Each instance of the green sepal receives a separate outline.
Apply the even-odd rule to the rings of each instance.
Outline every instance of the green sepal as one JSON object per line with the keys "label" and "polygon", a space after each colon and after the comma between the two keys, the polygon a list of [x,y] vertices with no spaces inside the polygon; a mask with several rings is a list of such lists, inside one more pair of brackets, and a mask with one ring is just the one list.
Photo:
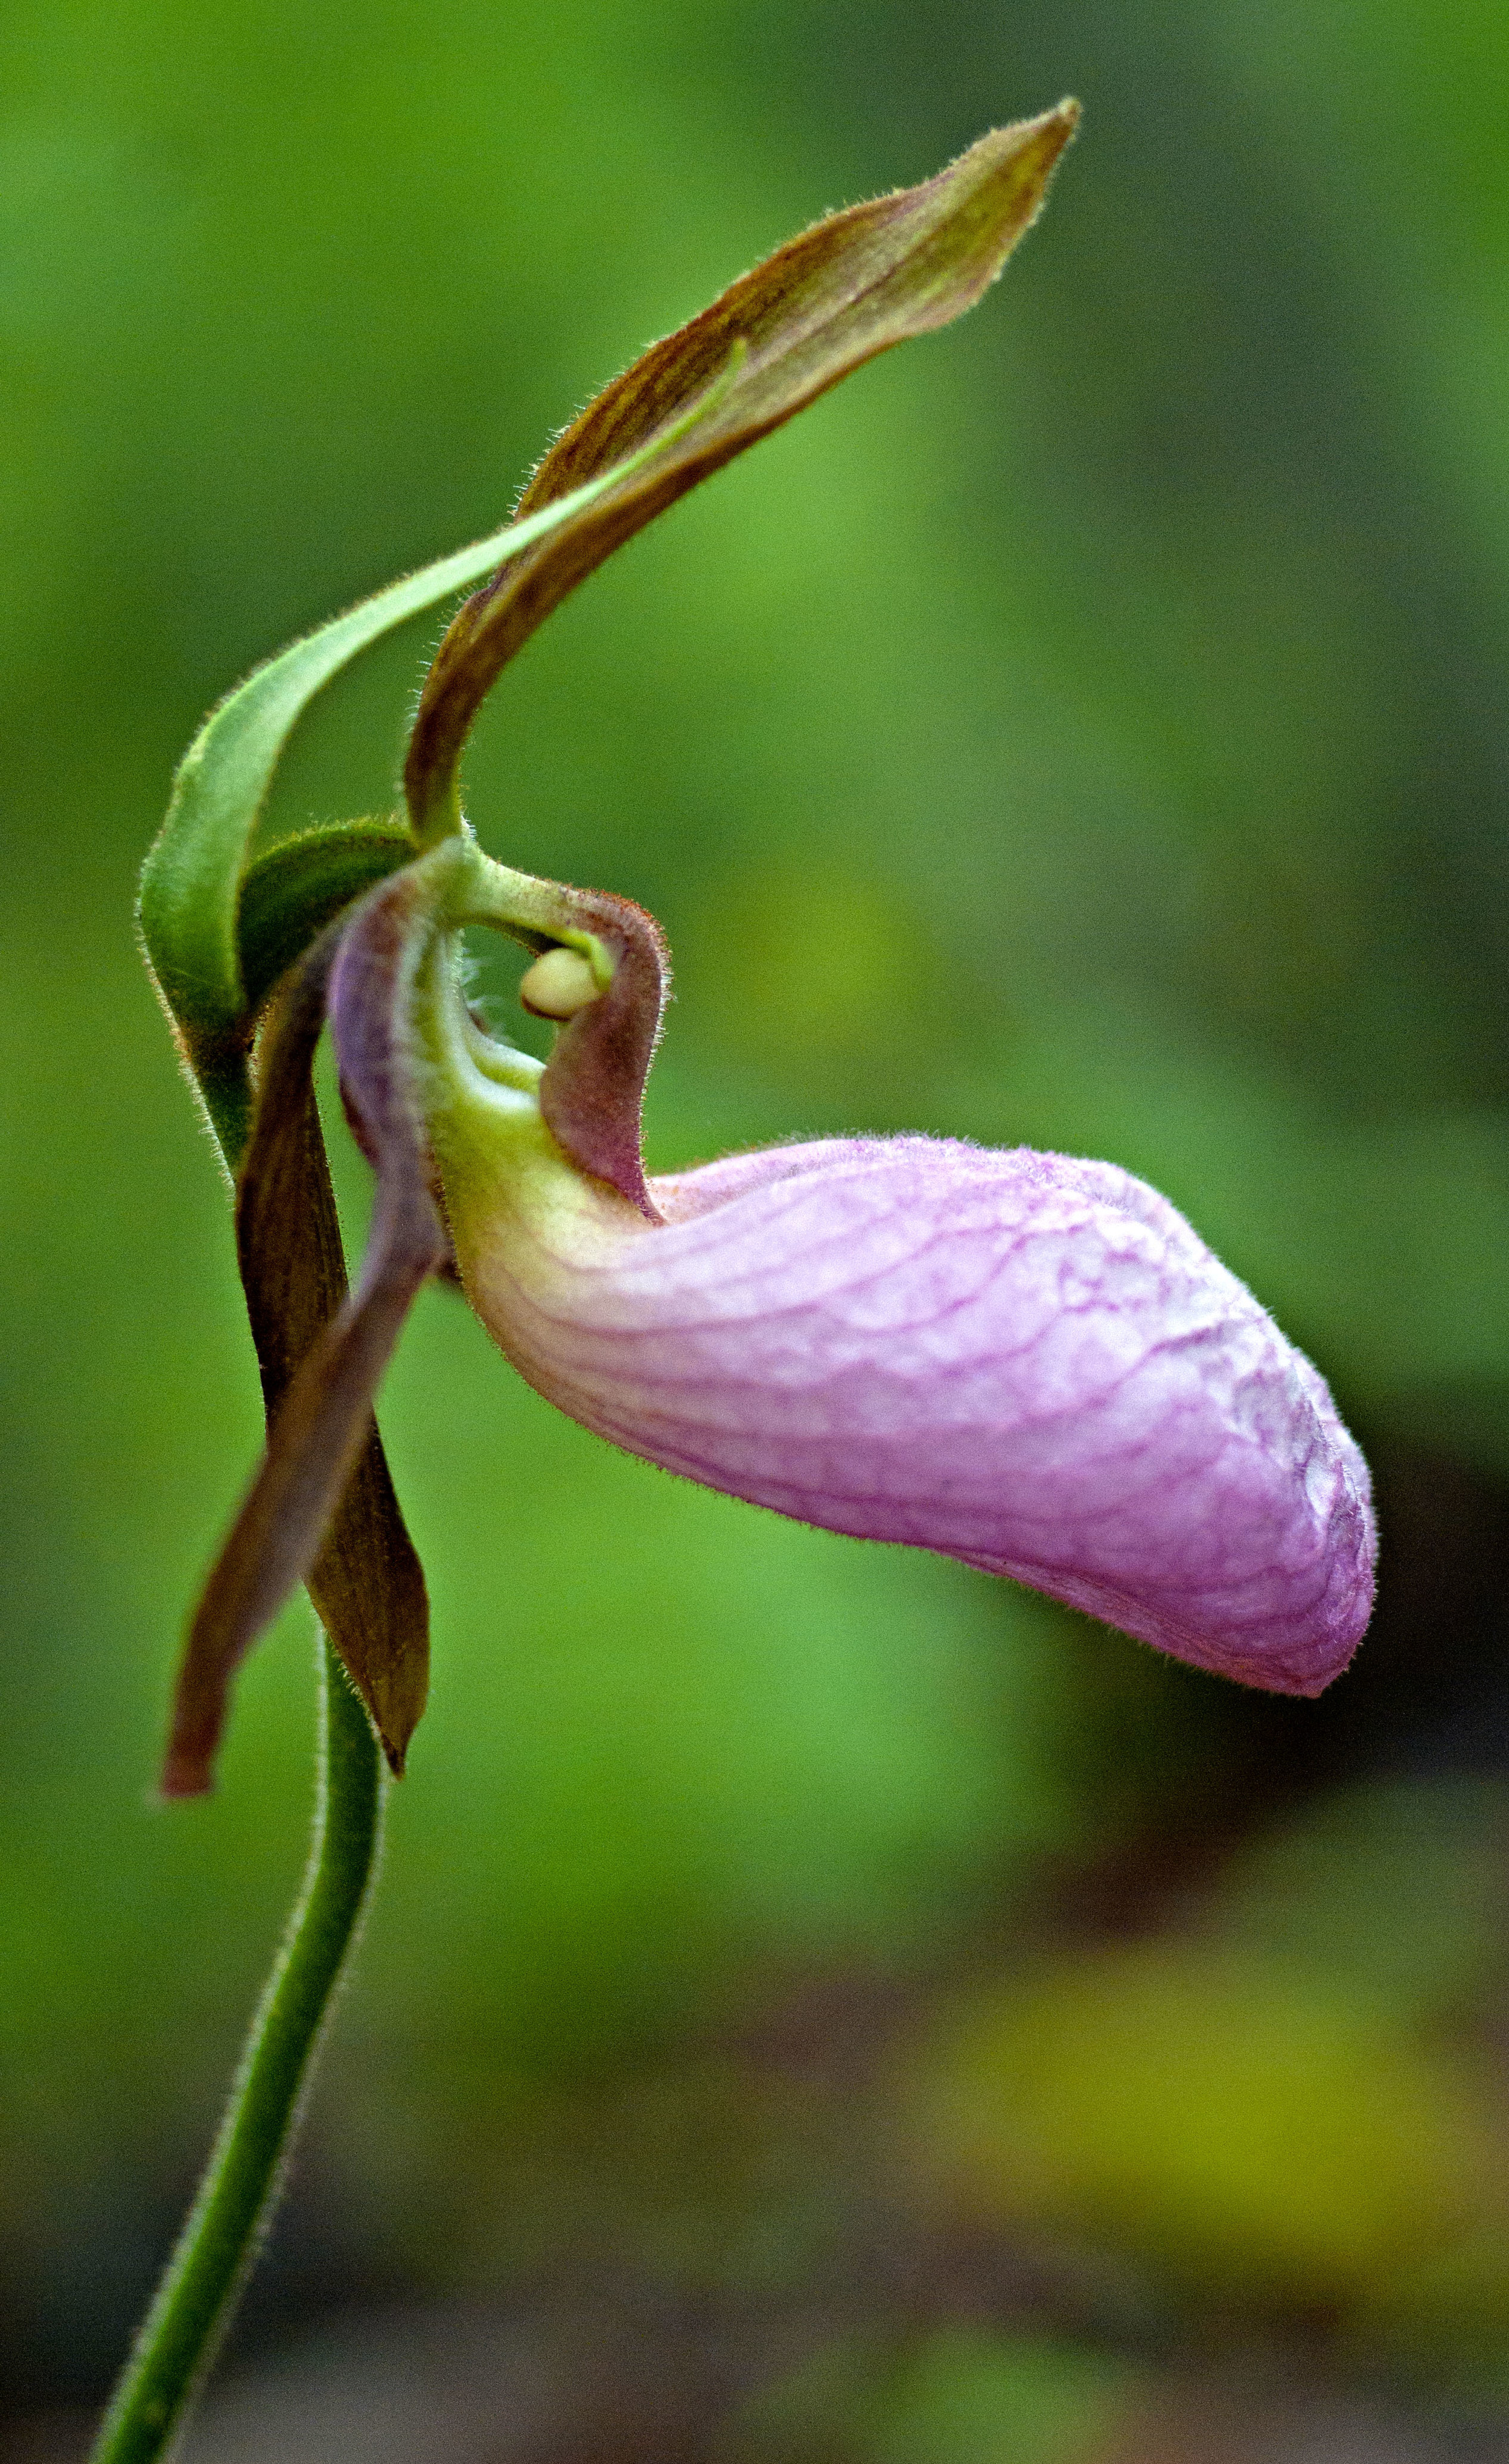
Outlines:
{"label": "green sepal", "polygon": [[[548,541],[529,548],[458,611],[440,645],[421,695],[405,767],[405,799],[418,836],[426,845],[457,825],[459,765],[471,723],[499,673],[554,608],[610,555],[675,501],[881,352],[950,322],[981,298],[1041,208],[1054,168],[1078,123],[1079,105],[1069,99],[1036,119],[991,131],[933,179],[827,216],[742,276],[689,323],[654,344],[583,409],[537,466],[519,509],[527,518],[570,497],[575,511]],[[589,505],[581,491],[610,473],[612,492]]]}

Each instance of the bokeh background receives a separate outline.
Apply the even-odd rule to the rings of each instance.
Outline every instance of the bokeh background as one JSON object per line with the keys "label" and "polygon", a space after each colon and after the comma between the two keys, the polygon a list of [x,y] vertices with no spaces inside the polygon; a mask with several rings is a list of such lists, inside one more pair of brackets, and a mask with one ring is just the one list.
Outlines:
{"label": "bokeh background", "polygon": [[[313,1629],[300,1608],[248,1667],[216,1799],[164,1812],[149,1792],[181,1617],[258,1444],[224,1202],[130,942],[133,875],[201,712],[262,653],[391,575],[495,526],[551,430],[638,349],[819,211],[929,173],[988,125],[1078,92],[1087,113],[1042,225],[966,324],[876,364],[659,523],[566,605],[498,688],[470,761],[470,808],[493,853],[641,898],[668,928],[680,988],[648,1113],[656,1165],[803,1133],[918,1129],[1113,1155],[1164,1187],[1321,1363],[1375,1463],[1385,1540],[1380,1612],[1356,1668],[1316,1705],[1247,1696],[960,1567],[794,1529],[611,1455],[533,1398],[446,1293],[421,1307],[384,1393],[384,1430],[436,1604],[435,1697],[391,1812],[388,1866],[273,2241],[188,2457],[558,2464],[1367,2464],[1509,2453],[1509,16],[1487,1],[878,1],[10,0],[0,30],[0,483],[6,840],[0,930],[4,1424],[0,1854],[0,2453],[74,2456],[184,2204],[300,1862],[308,1817]],[[375,653],[309,721],[269,827],[383,809],[435,624]]]}

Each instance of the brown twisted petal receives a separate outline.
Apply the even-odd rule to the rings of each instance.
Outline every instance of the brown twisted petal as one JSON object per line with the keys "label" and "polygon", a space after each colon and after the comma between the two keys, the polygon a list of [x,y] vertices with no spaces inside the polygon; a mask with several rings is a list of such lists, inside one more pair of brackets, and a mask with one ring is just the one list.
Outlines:
{"label": "brown twisted petal", "polygon": [[[417,1287],[448,1257],[448,1245],[431,1197],[418,1119],[390,1071],[374,1070],[362,1115],[363,1139],[381,1169],[374,1224],[357,1290],[349,1295],[310,1075],[340,939],[326,935],[291,980],[266,1035],[258,1111],[238,1190],[238,1243],[270,1417],[268,1452],[209,1577],[191,1626],[179,1677],[163,1792],[181,1796],[208,1789],[234,1668],[298,1583],[306,1579],[317,1612],[370,1713],[395,1771],[424,1707],[427,1683],[427,1606],[422,1571],[398,1507],[370,1407],[376,1386]],[[395,966],[412,884],[404,873],[380,886],[357,913],[378,918],[364,953],[375,974]]]}

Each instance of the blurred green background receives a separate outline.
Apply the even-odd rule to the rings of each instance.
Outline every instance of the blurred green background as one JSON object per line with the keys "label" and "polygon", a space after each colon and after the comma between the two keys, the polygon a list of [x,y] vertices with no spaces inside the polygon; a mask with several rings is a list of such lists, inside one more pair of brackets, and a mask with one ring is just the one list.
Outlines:
{"label": "blurred green background", "polygon": [[[436,1605],[435,1695],[391,1813],[388,1868],[220,2399],[188,2453],[737,2464],[1062,2464],[1503,2454],[1509,2445],[1509,1702],[1501,1563],[1509,1534],[1509,837],[1508,16],[1485,0],[1298,2],[641,0],[552,11],[526,0],[11,0],[0,28],[0,517],[5,539],[3,1038],[4,1790],[0,1805],[0,2453],[75,2454],[186,2197],[303,1852],[313,1694],[306,1609],[248,1667],[216,1799],[164,1812],[149,1792],[181,1617],[256,1451],[258,1415],[222,1195],[130,941],[134,873],[199,715],[260,654],[391,575],[495,526],[551,431],[637,350],[820,210],[930,172],[988,125],[1079,93],[1087,116],[1040,228],[966,324],[871,367],[657,525],[561,610],[496,691],[470,760],[470,810],[494,854],[639,897],[668,929],[680,992],[648,1109],[657,1166],[794,1133],[914,1129],[1112,1155],[1162,1185],[1321,1364],[1375,1462],[1386,1547],[1379,1617],[1355,1669],[1318,1705],[1248,1697],[959,1567],[797,1529],[611,1455],[532,1397],[446,1293],[420,1308],[383,1397],[383,1427]],[[270,827],[383,809],[435,624],[368,658],[299,737]]]}

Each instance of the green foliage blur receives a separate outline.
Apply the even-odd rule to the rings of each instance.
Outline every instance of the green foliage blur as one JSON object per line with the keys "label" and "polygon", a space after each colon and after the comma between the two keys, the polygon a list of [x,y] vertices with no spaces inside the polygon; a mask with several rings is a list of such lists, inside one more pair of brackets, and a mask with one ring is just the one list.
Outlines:
{"label": "green foliage blur", "polygon": [[[185,2200],[297,1873],[307,1823],[313,1627],[300,1606],[245,1671],[218,1796],[164,1811],[150,1791],[181,1620],[259,1444],[225,1200],[131,943],[133,878],[199,716],[261,654],[385,580],[496,525],[553,429],[638,350],[820,210],[929,174],[988,125],[1080,94],[1086,116],[1039,229],[963,326],[872,366],[654,527],[563,607],[497,688],[468,764],[469,811],[492,854],[639,898],[668,930],[679,992],[648,1107],[656,1168],[793,1134],[913,1129],[1111,1155],[1163,1186],[1319,1362],[1376,1462],[1386,1539],[1381,1614],[1354,1671],[1315,1706],[1247,1698],[958,1566],[795,1529],[615,1456],[537,1402],[438,1288],[407,1331],[382,1419],[435,1603],[435,1694],[391,1812],[388,1866],[238,2350],[249,2370],[338,2313],[470,2302],[513,2321],[626,2303],[687,2400],[681,2444],[601,2366],[622,2454],[759,2464],[1078,2464],[1193,2454],[1238,2387],[1243,2438],[1302,2391],[1439,2440],[1509,2433],[1509,1697],[1502,1568],[1509,1525],[1509,724],[1508,17],[1480,0],[1310,11],[1290,0],[962,0],[944,13],[854,0],[11,0],[0,28],[0,486],[6,839],[0,952],[5,1773],[0,1826],[0,2413],[67,2422],[100,2396]],[[375,653],[312,715],[288,761],[269,830],[384,810],[434,624]],[[688,2318],[714,2321],[735,2363],[698,2378]],[[342,1157],[341,1200],[360,1239],[363,1168]]]}

